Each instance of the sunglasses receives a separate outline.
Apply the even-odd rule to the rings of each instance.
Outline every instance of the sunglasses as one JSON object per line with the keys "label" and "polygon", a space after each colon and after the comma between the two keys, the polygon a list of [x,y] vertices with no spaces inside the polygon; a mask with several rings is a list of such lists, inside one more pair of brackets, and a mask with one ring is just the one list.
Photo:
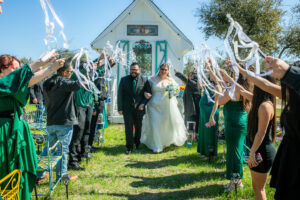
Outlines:
{"label": "sunglasses", "polygon": [[160,68],[161,71],[168,71],[168,69],[164,68]]}

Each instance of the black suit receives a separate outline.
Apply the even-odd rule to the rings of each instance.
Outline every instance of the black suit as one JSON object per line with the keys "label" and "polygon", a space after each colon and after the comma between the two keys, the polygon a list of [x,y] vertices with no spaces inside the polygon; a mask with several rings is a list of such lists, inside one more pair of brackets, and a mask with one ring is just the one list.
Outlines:
{"label": "black suit", "polygon": [[140,144],[141,131],[143,115],[145,114],[145,106],[142,111],[138,110],[138,106],[142,105],[146,106],[147,100],[144,96],[145,91],[150,93],[150,87],[146,77],[139,75],[136,78],[136,82],[135,93],[133,90],[133,78],[130,75],[123,77],[120,81],[118,92],[117,102],[118,106],[118,111],[123,111],[123,116],[125,125],[126,141],[126,146],[128,150],[133,150],[133,124],[135,127],[135,134],[134,141],[137,146]]}
{"label": "black suit", "polygon": [[186,88],[184,92],[183,98],[184,104],[184,109],[185,123],[188,121],[195,121],[196,123],[196,132],[198,132],[199,120],[200,111],[199,104],[201,96],[201,91],[198,87],[198,78],[196,73],[193,73],[191,79],[186,78],[182,73],[178,72],[174,74],[186,84]]}

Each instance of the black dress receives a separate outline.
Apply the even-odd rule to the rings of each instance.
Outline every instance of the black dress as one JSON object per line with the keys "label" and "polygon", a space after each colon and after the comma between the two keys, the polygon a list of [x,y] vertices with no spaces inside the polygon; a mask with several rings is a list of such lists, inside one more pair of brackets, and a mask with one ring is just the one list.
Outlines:
{"label": "black dress", "polygon": [[[271,168],[276,154],[276,150],[270,138],[271,125],[273,124],[274,120],[274,118],[269,122],[266,134],[260,146],[257,150],[256,153],[260,153],[263,161],[257,166],[250,169],[256,172],[263,173],[268,173]],[[254,145],[252,144],[254,143],[250,142],[250,146]]]}
{"label": "black dress", "polygon": [[283,124],[285,134],[281,143],[278,150],[271,172],[271,176],[270,186],[276,189],[275,195],[275,199],[299,199],[300,179],[300,133],[300,121],[296,114],[295,115],[296,110],[289,110],[282,114]]}

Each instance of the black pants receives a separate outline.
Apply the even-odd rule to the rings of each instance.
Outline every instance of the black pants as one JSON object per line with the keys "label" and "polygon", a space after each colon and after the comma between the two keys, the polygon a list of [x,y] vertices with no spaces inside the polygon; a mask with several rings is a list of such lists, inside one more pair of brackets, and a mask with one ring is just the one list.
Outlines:
{"label": "black pants", "polygon": [[72,164],[80,161],[83,153],[84,153],[86,145],[87,147],[90,134],[90,129],[92,112],[92,108],[90,107],[84,108],[80,107],[76,107],[78,112],[77,114],[78,118],[78,125],[74,125],[73,132],[73,134],[71,142],[69,146],[69,163]]}
{"label": "black pants", "polygon": [[91,124],[90,136],[88,141],[88,145],[91,146],[92,146],[94,139],[96,131],[97,120],[100,113],[101,115],[103,112],[104,107],[104,103],[103,101],[103,106],[100,105],[100,106],[95,107],[96,113],[95,115],[92,115]]}
{"label": "black pants", "polygon": [[196,126],[195,130],[197,134],[198,132],[199,122],[200,112],[200,108],[199,103],[201,98],[200,94],[199,96],[197,95],[198,96],[193,96],[194,103],[196,111],[195,122],[196,120]]}
{"label": "black pants", "polygon": [[[134,143],[138,146],[140,143],[141,133],[142,125],[142,121],[144,113],[143,111],[133,110],[130,112],[124,112],[123,115],[124,120],[125,124],[126,143],[126,147],[128,150],[132,150],[133,149],[133,145]],[[133,135],[133,124],[135,128],[135,135]]]}

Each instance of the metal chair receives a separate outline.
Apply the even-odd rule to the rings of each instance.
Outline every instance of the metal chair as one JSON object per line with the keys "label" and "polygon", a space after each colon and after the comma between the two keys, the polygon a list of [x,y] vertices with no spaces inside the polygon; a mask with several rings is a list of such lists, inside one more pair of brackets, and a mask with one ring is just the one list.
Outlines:
{"label": "metal chair", "polygon": [[225,129],[224,125],[222,125],[220,129],[218,131],[218,142],[223,145],[223,150],[222,159],[222,163],[225,163],[226,161],[225,157],[226,151],[226,144],[224,131]]}
{"label": "metal chair", "polygon": [[[35,186],[35,196],[37,200],[39,196],[45,196],[49,194],[51,198],[53,192],[58,184],[61,180],[61,177],[54,182],[53,179],[53,173],[55,168],[59,162],[62,162],[62,145],[60,141],[57,141],[54,145],[50,146],[48,136],[49,138],[49,134],[46,129],[46,116],[45,111],[40,105],[30,104],[25,107],[25,119],[28,123],[34,140],[37,152],[38,168],[35,170],[38,172],[49,172],[49,193],[45,194],[38,194]],[[57,153],[59,149],[61,150],[59,154]]]}
{"label": "metal chair", "polygon": [[192,147],[193,142],[196,142],[196,122],[194,121],[187,121],[187,128],[188,136],[187,147],[190,148]]}
{"label": "metal chair", "polygon": [[96,132],[94,139],[94,143],[95,141],[98,145],[101,144],[101,147],[104,142],[105,138],[104,139],[104,134],[105,126],[103,120],[103,114],[99,114],[97,121]]}
{"label": "metal chair", "polygon": [[17,169],[13,171],[0,180],[0,200],[1,198],[4,200],[11,200],[15,199],[19,200],[21,198],[19,198],[20,180],[22,172],[19,170]]}

